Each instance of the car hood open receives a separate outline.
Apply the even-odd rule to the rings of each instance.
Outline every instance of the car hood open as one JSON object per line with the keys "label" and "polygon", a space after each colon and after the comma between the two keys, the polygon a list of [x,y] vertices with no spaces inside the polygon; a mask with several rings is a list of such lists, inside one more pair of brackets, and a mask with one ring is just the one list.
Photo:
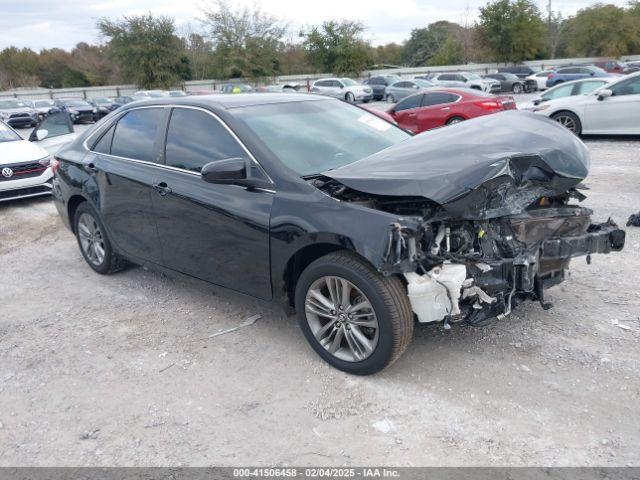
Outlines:
{"label": "car hood open", "polygon": [[442,205],[449,213],[466,217],[487,218],[520,212],[533,201],[543,196],[561,194],[575,186],[587,176],[590,163],[588,148],[577,137],[560,125],[546,117],[527,112],[511,111],[483,117],[421,134],[346,166],[322,173],[354,190],[375,195],[417,197],[423,197]]}

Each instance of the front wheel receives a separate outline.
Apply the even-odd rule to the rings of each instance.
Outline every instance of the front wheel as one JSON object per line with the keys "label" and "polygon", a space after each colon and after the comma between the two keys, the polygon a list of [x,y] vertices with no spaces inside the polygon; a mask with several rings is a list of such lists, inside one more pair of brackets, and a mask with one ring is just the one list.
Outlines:
{"label": "front wheel", "polygon": [[521,84],[517,83],[513,85],[512,90],[514,94],[518,94],[522,93],[523,89],[523,87]]}
{"label": "front wheel", "polygon": [[78,207],[75,214],[75,232],[81,252],[85,260],[94,271],[101,274],[106,274],[115,272],[122,269],[126,266],[126,262],[119,257],[113,250],[105,229],[96,211],[91,207],[89,203],[85,202]]}
{"label": "front wheel", "polygon": [[393,95],[392,94],[388,94],[386,97],[386,101],[389,103],[396,103],[396,101]]}
{"label": "front wheel", "polygon": [[295,301],[299,325],[312,348],[327,362],[334,367],[351,374],[366,375],[376,373],[392,363],[401,355],[411,341],[413,330],[413,316],[405,288],[398,277],[384,277],[353,253],[342,251],[324,256],[314,262],[303,271],[296,285]]}
{"label": "front wheel", "polygon": [[555,114],[550,117],[575,134],[580,136],[581,132],[581,124],[580,120],[576,115],[571,112],[566,112],[562,111]]}
{"label": "front wheel", "polygon": [[345,100],[349,103],[355,103],[355,97],[353,93],[349,92],[347,92],[345,96]]}

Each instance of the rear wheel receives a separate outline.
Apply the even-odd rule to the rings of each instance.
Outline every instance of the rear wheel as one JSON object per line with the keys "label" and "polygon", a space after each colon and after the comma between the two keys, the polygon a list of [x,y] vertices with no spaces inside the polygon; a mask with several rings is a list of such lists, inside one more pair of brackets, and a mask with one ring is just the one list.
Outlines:
{"label": "rear wheel", "polygon": [[523,87],[521,84],[517,83],[512,86],[512,90],[514,94],[518,94],[522,93],[523,89]]}
{"label": "rear wheel", "polygon": [[570,112],[563,111],[555,114],[550,117],[575,134],[580,136],[581,132],[581,123],[578,117],[574,114]]}
{"label": "rear wheel", "polygon": [[349,373],[360,375],[373,374],[383,369],[397,359],[411,341],[413,329],[413,316],[405,288],[398,277],[383,277],[369,265],[351,252],[342,251],[329,254],[315,261],[304,270],[296,284],[295,301],[299,324],[310,345],[323,359],[336,368]]}
{"label": "rear wheel", "polygon": [[101,274],[106,274],[115,272],[122,269],[126,266],[126,262],[117,255],[113,250],[105,229],[98,215],[89,203],[85,202],[78,207],[75,213],[75,231],[79,247],[85,260],[93,270]]}
{"label": "rear wheel", "polygon": [[353,93],[349,92],[347,92],[345,96],[345,100],[349,103],[354,103],[355,101],[355,97]]}
{"label": "rear wheel", "polygon": [[462,122],[465,120],[464,118],[456,116],[457,117],[453,117],[448,120],[447,119],[446,125],[451,125]]}
{"label": "rear wheel", "polygon": [[396,101],[393,95],[392,94],[388,94],[386,97],[386,101],[389,103],[396,103]]}

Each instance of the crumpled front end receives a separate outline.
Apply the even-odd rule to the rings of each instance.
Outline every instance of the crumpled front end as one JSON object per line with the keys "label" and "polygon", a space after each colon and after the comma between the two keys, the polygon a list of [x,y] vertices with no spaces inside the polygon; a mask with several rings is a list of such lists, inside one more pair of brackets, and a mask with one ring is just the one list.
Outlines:
{"label": "crumpled front end", "polygon": [[507,314],[522,300],[538,300],[545,309],[550,307],[544,296],[545,289],[563,281],[572,258],[600,253],[619,251],[624,247],[625,233],[612,220],[602,223],[591,223],[592,211],[576,204],[585,199],[581,182],[587,176],[590,159],[586,146],[575,136],[554,122],[524,113],[506,113],[478,119],[423,135],[312,180],[316,187],[335,199],[397,215],[397,220],[389,225],[386,249],[373,264],[385,275],[400,274],[406,279],[408,295],[414,311],[421,322],[446,321],[466,321],[474,325]]}
{"label": "crumpled front end", "polygon": [[445,320],[453,322],[465,320],[474,325],[480,324],[491,318],[507,315],[522,300],[538,300],[545,309],[551,306],[545,299],[544,290],[563,281],[572,258],[586,255],[588,263],[592,254],[619,251],[624,247],[625,233],[611,220],[598,224],[590,223],[591,210],[582,207],[566,205],[561,207],[539,208],[521,214],[486,220],[443,221],[423,224],[418,230],[397,226],[391,227],[395,231],[400,230],[402,236],[394,235],[383,270],[387,272],[400,272],[406,277],[408,293],[413,309],[422,323]]}

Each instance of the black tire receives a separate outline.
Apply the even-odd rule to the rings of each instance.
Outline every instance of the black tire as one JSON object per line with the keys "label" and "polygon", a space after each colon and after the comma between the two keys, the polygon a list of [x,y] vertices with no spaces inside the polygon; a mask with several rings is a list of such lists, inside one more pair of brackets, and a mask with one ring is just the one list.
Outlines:
{"label": "black tire", "polygon": [[396,103],[396,101],[393,95],[392,94],[388,94],[387,96],[386,94],[386,101],[390,103]]}
{"label": "black tire", "polygon": [[[299,324],[307,340],[318,355],[335,368],[356,375],[367,375],[377,373],[391,364],[400,357],[412,339],[414,320],[406,290],[400,279],[396,276],[384,277],[354,253],[347,251],[338,251],[317,259],[302,272],[296,286],[295,295],[295,303]],[[305,305],[307,294],[312,284],[322,278],[335,276],[345,279],[362,292],[371,305],[377,319],[378,331],[377,343],[367,358],[357,361],[347,361],[336,357],[321,345],[314,335],[307,317]]]}
{"label": "black tire", "polygon": [[551,118],[559,123],[576,135],[580,135],[582,128],[580,119],[573,113],[568,111],[560,111],[552,115]]}
{"label": "black tire", "polygon": [[451,125],[462,122],[466,119],[463,118],[458,116],[454,116],[446,121],[446,125]]}
{"label": "black tire", "polygon": [[345,95],[345,101],[348,103],[354,103],[356,102],[354,93],[348,92]]}
{"label": "black tire", "polygon": [[[76,210],[74,218],[74,230],[81,253],[88,265],[96,272],[102,274],[107,274],[114,273],[125,268],[129,264],[114,252],[109,240],[105,227],[96,211],[87,201],[80,204]],[[99,229],[101,236],[101,242],[104,252],[104,257],[102,261],[96,263],[95,259],[91,259],[82,243],[79,224],[84,215],[91,217]]]}
{"label": "black tire", "polygon": [[515,94],[519,94],[523,92],[523,85],[519,83],[515,83],[512,87],[512,92]]}

